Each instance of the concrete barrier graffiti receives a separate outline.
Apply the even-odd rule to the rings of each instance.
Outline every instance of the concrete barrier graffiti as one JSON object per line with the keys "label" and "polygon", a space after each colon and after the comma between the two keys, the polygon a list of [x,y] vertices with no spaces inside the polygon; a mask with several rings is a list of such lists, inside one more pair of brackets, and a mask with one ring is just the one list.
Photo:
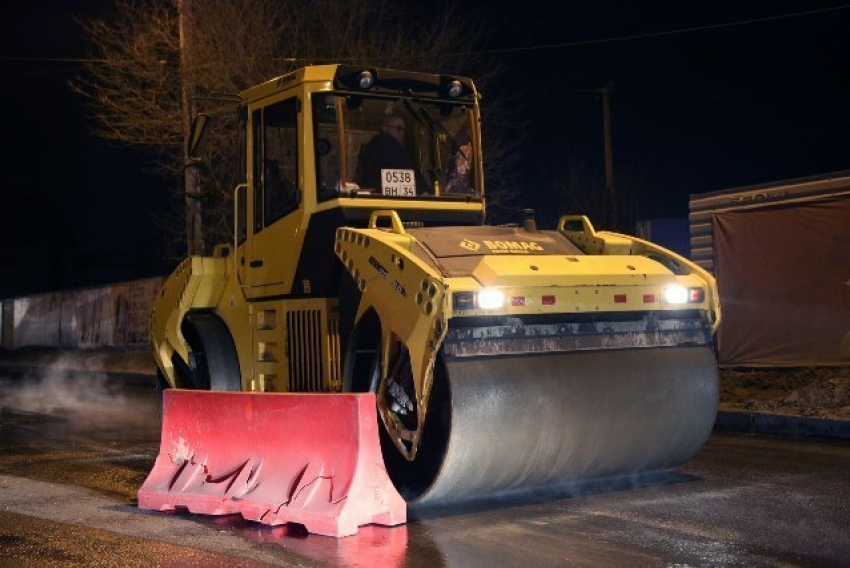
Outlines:
{"label": "concrete barrier graffiti", "polygon": [[81,348],[142,345],[147,343],[149,321],[154,299],[164,278],[151,278],[99,287],[68,291],[62,291],[4,300],[0,312],[0,331],[2,335],[2,346],[9,349],[30,346]]}

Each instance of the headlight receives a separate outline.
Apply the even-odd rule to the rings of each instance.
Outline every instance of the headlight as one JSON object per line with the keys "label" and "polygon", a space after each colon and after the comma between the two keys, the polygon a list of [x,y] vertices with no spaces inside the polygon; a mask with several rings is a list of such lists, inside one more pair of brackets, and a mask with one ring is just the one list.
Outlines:
{"label": "headlight", "polygon": [[505,297],[501,291],[493,289],[485,289],[478,292],[477,299],[477,305],[479,309],[492,310],[503,308]]}
{"label": "headlight", "polygon": [[672,285],[664,288],[664,299],[667,304],[684,304],[688,302],[689,296],[688,291],[685,287],[677,285]]}
{"label": "headlight", "polygon": [[374,77],[372,73],[368,70],[363,70],[360,75],[358,82],[360,89],[367,89],[371,88],[374,83]]}

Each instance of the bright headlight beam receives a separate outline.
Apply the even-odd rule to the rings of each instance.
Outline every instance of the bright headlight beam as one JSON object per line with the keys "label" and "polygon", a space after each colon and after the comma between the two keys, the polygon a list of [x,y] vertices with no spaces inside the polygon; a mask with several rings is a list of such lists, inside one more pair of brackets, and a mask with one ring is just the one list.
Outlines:
{"label": "bright headlight beam", "polygon": [[671,304],[684,304],[688,302],[688,291],[685,287],[677,285],[672,285],[664,288],[664,298],[666,303]]}
{"label": "bright headlight beam", "polygon": [[498,309],[503,307],[505,299],[503,292],[493,289],[485,289],[478,292],[477,299],[477,305],[479,309],[490,310]]}

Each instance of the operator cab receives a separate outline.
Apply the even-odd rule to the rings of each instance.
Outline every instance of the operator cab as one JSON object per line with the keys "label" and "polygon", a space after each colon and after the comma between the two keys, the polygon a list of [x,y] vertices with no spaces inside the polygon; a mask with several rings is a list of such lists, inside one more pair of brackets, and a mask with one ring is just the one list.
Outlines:
{"label": "operator cab", "polygon": [[340,277],[332,250],[337,227],[365,227],[374,211],[394,210],[406,226],[480,225],[484,218],[483,177],[478,96],[472,81],[461,77],[339,65],[305,67],[242,92],[240,155],[244,157],[244,181],[235,190],[235,260],[241,283],[264,294],[333,295]]}
{"label": "operator cab", "polygon": [[341,197],[364,197],[402,199],[452,199],[480,201],[483,192],[478,125],[477,94],[471,81],[461,78],[397,71],[338,66],[334,75],[333,92],[313,92],[311,99],[314,131],[317,193],[319,201]]}
{"label": "operator cab", "polygon": [[[340,197],[368,197],[414,199],[418,198],[479,199],[481,195],[481,180],[474,166],[478,151],[477,136],[473,136],[477,122],[471,101],[444,99],[440,100],[381,92],[335,92],[313,94],[312,100],[315,129],[315,148],[318,197],[320,201]],[[456,90],[464,88],[456,81]]]}

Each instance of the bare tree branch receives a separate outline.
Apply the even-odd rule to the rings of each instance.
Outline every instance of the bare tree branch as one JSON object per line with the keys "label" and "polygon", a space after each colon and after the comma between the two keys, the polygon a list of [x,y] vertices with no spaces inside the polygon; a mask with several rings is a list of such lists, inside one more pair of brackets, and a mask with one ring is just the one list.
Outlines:
{"label": "bare tree branch", "polygon": [[[71,88],[89,101],[98,136],[149,152],[158,171],[172,179],[175,204],[184,200],[183,128],[181,118],[181,73],[193,85],[196,95],[236,92],[306,64],[337,62],[469,75],[485,90],[503,72],[498,60],[473,54],[486,44],[490,19],[482,14],[463,11],[450,2],[424,9],[420,3],[379,0],[340,2],[336,0],[192,0],[184,16],[189,34],[187,64],[182,70],[176,0],[115,0],[119,17],[115,22],[95,21],[80,22],[93,45],[92,62],[86,64],[85,73],[71,81]],[[203,110],[213,115],[217,126],[209,136],[201,205],[207,243],[231,239],[232,234],[232,191],[235,183],[236,139],[235,104],[206,102]],[[517,96],[511,100],[483,101],[485,160],[488,185],[488,205],[496,209],[512,207],[509,194],[515,190],[516,145],[522,128],[517,118],[522,109]],[[178,207],[160,220],[178,250],[185,245],[183,207]],[[445,57],[445,53],[466,54]]]}

